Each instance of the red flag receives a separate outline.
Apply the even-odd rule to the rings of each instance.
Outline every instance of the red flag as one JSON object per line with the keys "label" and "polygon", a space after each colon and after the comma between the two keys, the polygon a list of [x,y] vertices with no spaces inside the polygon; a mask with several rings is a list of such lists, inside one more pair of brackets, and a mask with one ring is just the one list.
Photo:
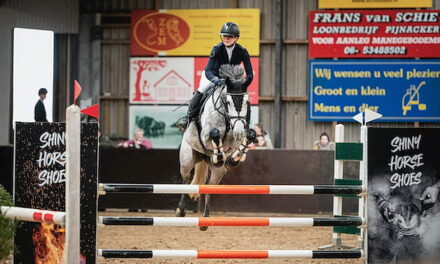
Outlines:
{"label": "red flag", "polygon": [[99,119],[99,104],[94,104],[96,105],[93,105],[89,107],[82,110],[80,111],[85,114],[96,118],[97,119]]}
{"label": "red flag", "polygon": [[74,83],[74,104],[76,104],[77,98],[78,98],[80,94],[82,89],[79,83],[77,83],[79,82],[75,80]]}

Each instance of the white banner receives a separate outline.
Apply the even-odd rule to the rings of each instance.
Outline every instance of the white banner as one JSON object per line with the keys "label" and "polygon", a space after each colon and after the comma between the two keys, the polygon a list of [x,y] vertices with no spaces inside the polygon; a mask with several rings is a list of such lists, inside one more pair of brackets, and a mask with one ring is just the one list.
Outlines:
{"label": "white banner", "polygon": [[130,58],[130,104],[181,104],[191,99],[194,88],[194,58],[190,57],[170,58]]}

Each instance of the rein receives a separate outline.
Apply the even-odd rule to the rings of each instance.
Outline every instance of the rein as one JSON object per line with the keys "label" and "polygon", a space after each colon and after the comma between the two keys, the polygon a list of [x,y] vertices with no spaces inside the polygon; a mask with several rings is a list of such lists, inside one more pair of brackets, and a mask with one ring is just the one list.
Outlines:
{"label": "rein", "polygon": [[[236,123],[239,121],[243,123],[246,127],[246,116],[239,116],[241,115],[234,116],[230,116],[228,112],[228,108],[226,100],[221,95],[224,89],[226,89],[226,85],[222,85],[224,86],[216,87],[212,90],[212,94],[208,95],[210,96],[215,110],[225,118],[225,123],[226,129],[222,139],[224,141],[229,131],[229,130],[234,129]],[[235,96],[243,96],[249,94],[246,92],[242,92],[244,93],[225,93],[226,95]],[[200,137],[200,130],[199,133],[199,140],[201,144],[201,145],[205,151],[208,151],[204,145]],[[220,89],[218,96],[215,96],[215,92],[218,90],[216,89]],[[239,120],[235,121],[232,125],[231,119],[237,119]],[[203,110],[204,106],[203,104],[202,108]]]}

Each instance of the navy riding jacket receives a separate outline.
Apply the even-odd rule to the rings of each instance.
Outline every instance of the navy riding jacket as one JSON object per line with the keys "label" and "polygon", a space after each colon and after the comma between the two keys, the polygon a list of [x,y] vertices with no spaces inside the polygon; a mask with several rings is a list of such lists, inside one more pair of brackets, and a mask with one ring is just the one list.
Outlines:
{"label": "navy riding jacket", "polygon": [[246,74],[246,78],[252,81],[253,77],[253,72],[249,54],[245,48],[240,45],[236,43],[234,48],[232,52],[231,60],[229,60],[225,45],[221,42],[213,47],[209,59],[207,66],[205,68],[205,77],[212,82],[217,79],[220,78],[219,74],[219,70],[220,66],[224,64],[239,65],[243,62]]}

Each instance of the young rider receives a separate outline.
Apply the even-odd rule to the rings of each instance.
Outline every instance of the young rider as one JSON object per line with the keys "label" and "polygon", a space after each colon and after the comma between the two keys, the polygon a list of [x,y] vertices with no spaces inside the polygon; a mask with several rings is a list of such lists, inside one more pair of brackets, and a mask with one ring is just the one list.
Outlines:
{"label": "young rider", "polygon": [[246,74],[246,78],[251,82],[253,78],[253,72],[248,51],[242,46],[236,43],[240,35],[240,31],[238,25],[232,22],[228,22],[222,25],[220,33],[222,42],[213,47],[210,55],[209,60],[204,72],[202,74],[198,90],[193,96],[189,104],[187,115],[179,120],[178,120],[176,124],[180,129],[185,130],[187,126],[189,126],[190,122],[196,118],[200,110],[200,101],[204,93],[212,84],[219,86],[224,85],[224,79],[220,79],[219,72],[220,66],[226,64],[235,65],[239,65],[243,62]]}

